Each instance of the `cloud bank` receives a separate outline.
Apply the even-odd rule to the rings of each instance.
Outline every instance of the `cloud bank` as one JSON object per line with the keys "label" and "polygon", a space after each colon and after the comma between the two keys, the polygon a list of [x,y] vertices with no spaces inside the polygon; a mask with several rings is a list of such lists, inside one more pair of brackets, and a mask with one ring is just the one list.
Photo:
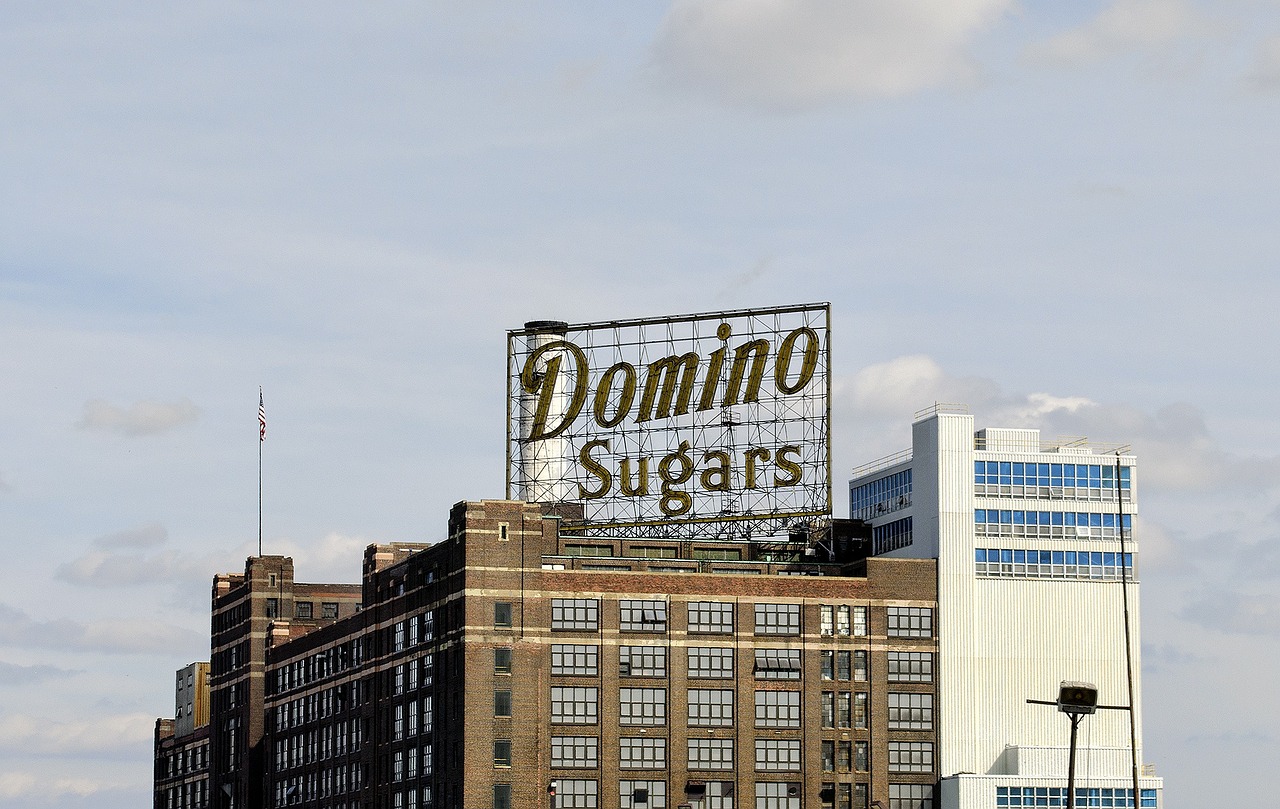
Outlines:
{"label": "cloud bank", "polygon": [[85,404],[84,413],[77,426],[83,429],[114,433],[132,437],[159,434],[196,421],[200,413],[199,408],[188,399],[184,398],[176,402],[166,403],[147,400],[136,402],[127,408],[114,405],[102,400],[92,400]]}

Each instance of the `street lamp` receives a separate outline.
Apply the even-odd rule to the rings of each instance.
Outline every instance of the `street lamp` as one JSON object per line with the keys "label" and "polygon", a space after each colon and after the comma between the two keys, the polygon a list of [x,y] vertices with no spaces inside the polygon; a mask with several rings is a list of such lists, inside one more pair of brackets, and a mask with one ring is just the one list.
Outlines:
{"label": "street lamp", "polygon": [[[1118,706],[1098,705],[1098,689],[1093,684],[1076,681],[1063,681],[1060,685],[1058,699],[1054,702],[1028,699],[1026,703],[1056,706],[1059,711],[1067,715],[1071,723],[1069,755],[1066,809],[1075,809],[1075,791],[1074,787],[1078,724],[1083,717],[1095,713],[1098,709],[1119,710],[1129,710],[1128,706]],[[1138,795],[1135,791],[1135,809]]]}

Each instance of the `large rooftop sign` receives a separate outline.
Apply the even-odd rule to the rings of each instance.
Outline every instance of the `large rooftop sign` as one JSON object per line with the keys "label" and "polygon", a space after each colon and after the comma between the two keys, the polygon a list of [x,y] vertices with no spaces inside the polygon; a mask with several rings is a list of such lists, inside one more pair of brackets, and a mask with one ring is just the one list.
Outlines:
{"label": "large rooftop sign", "polygon": [[829,364],[830,305],[820,304],[576,325],[538,321],[508,333],[508,497],[538,502],[582,503],[586,522],[564,525],[565,530],[638,536],[750,538],[774,535],[801,518],[830,515]]}

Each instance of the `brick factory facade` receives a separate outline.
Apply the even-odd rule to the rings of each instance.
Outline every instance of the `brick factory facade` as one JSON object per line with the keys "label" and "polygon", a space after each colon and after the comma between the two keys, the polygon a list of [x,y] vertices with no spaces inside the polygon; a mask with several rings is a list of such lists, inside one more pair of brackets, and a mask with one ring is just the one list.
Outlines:
{"label": "brick factory facade", "polygon": [[372,809],[555,807],[829,809],[918,806],[935,792],[935,562],[928,559],[865,559],[864,542],[847,534],[828,540],[827,562],[802,551],[811,542],[733,543],[588,538],[560,532],[560,519],[545,506],[514,501],[461,502],[451,511],[447,539],[435,544],[372,545],[365,552],[362,586],[294,584],[291,560],[279,556],[250,558],[244,575],[215,578],[211,739],[208,801],[165,807],[330,807]]}

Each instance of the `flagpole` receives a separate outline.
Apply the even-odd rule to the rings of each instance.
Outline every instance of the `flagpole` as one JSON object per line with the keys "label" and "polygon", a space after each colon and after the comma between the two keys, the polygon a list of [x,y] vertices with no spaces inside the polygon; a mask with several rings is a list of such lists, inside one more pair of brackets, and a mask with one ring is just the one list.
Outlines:
{"label": "flagpole", "polygon": [[258,413],[260,428],[258,475],[258,507],[258,557],[262,557],[262,449],[265,438],[266,420],[262,389],[260,385],[260,404]]}

